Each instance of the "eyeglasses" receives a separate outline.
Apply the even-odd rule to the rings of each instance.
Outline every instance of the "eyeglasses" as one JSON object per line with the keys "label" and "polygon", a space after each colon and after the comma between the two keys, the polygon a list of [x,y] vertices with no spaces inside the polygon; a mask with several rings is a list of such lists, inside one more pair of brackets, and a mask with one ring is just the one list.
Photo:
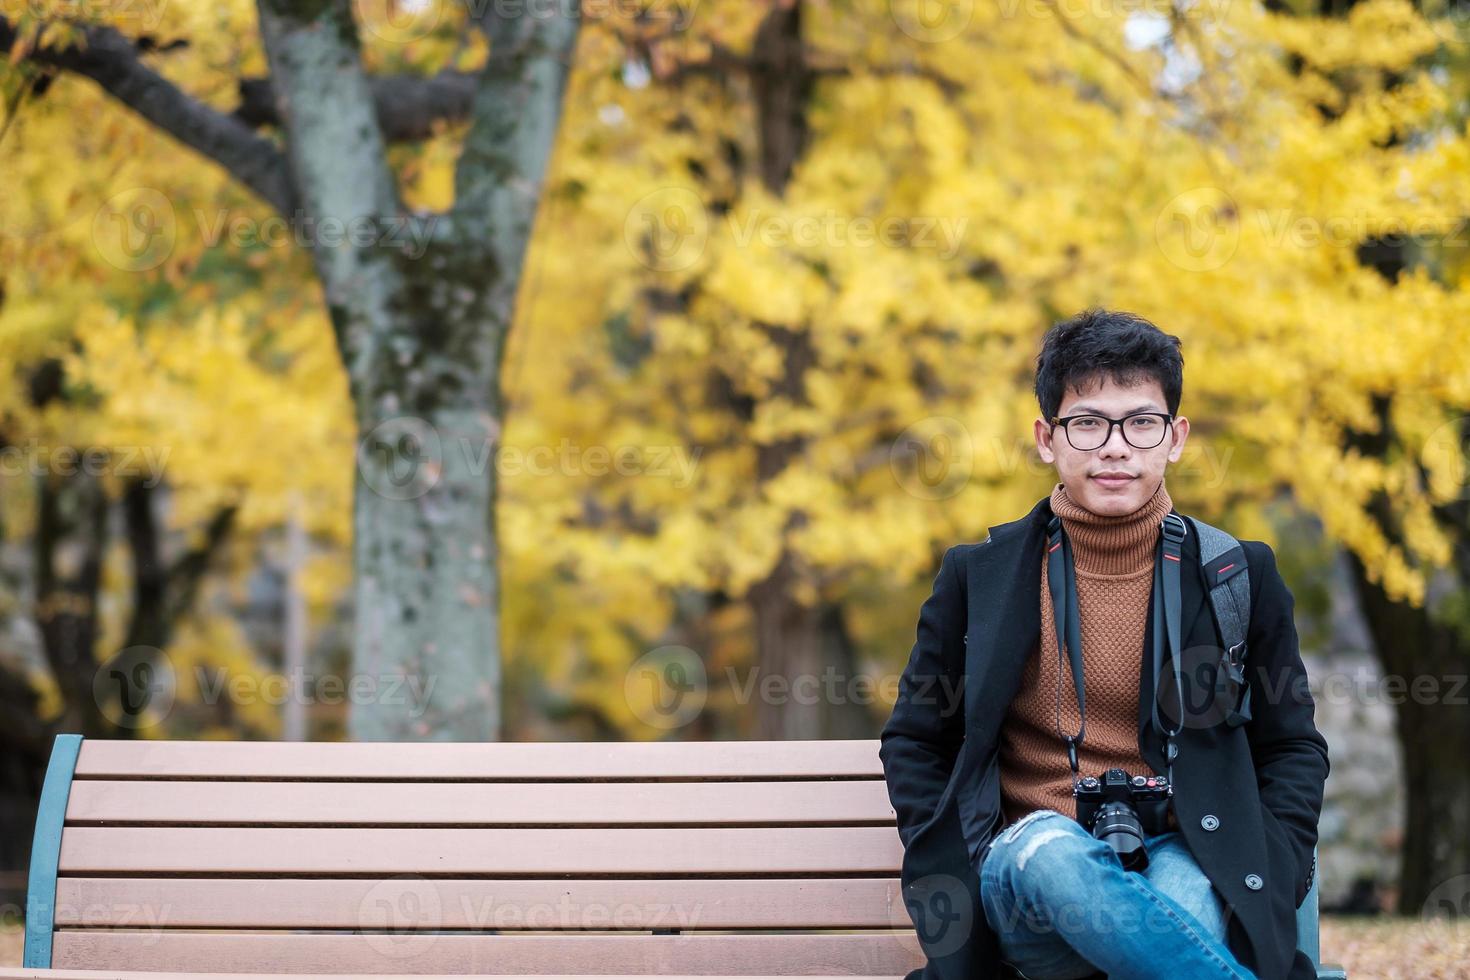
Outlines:
{"label": "eyeglasses", "polygon": [[1173,417],[1170,413],[1139,413],[1115,419],[1095,414],[1085,414],[1051,418],[1052,426],[1061,425],[1072,448],[1079,451],[1091,451],[1102,447],[1109,439],[1114,425],[1119,426],[1127,443],[1137,449],[1150,449],[1159,446],[1169,428]]}

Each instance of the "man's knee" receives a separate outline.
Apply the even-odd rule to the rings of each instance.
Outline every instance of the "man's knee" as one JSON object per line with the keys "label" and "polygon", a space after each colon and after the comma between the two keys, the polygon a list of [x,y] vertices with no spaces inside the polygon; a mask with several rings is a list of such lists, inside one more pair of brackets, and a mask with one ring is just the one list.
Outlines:
{"label": "man's knee", "polygon": [[982,904],[996,931],[1012,931],[1023,928],[1029,934],[1053,933],[1056,913],[1075,914],[1075,906],[1089,895],[1090,862],[1087,847],[1098,842],[1072,818],[1053,810],[1036,810],[1016,822],[995,838],[981,870]]}
{"label": "man's knee", "polygon": [[1004,830],[993,842],[986,862],[996,861],[995,872],[1002,875],[1024,875],[1031,879],[1044,878],[1079,871],[1078,862],[1084,860],[1095,839],[1072,818],[1052,809],[1034,811]]}

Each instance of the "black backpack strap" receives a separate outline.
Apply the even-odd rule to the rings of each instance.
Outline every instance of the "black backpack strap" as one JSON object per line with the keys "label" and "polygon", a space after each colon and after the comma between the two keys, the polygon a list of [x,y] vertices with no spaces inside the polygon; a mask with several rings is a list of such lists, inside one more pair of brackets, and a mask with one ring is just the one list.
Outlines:
{"label": "black backpack strap", "polygon": [[1251,719],[1249,685],[1245,682],[1244,663],[1247,653],[1246,640],[1251,614],[1250,588],[1246,555],[1238,540],[1226,532],[1191,516],[1189,522],[1195,531],[1200,550],[1200,562],[1212,609],[1225,649],[1220,662],[1216,685],[1217,696],[1224,696],[1232,706],[1226,720],[1229,726],[1236,727]]}

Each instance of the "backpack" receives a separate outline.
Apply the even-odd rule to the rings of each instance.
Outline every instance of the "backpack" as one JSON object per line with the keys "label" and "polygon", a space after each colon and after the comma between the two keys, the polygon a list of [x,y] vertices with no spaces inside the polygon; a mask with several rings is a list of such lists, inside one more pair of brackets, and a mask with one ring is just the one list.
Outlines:
{"label": "backpack", "polygon": [[1186,523],[1193,528],[1199,542],[1200,564],[1209,592],[1209,600],[1225,649],[1220,661],[1215,683],[1216,697],[1227,698],[1232,706],[1226,718],[1227,726],[1236,727],[1251,719],[1250,690],[1245,678],[1246,637],[1251,615],[1251,601],[1247,559],[1242,546],[1233,536],[1196,518],[1186,517]]}
{"label": "backpack", "polygon": [[[1184,520],[1195,530],[1199,543],[1201,568],[1209,589],[1209,600],[1226,649],[1216,678],[1216,694],[1228,697],[1231,684],[1236,686],[1238,701],[1227,716],[1227,726],[1236,727],[1251,719],[1249,687],[1244,676],[1245,643],[1251,608],[1248,566],[1243,549],[1237,540],[1228,533],[1190,516]],[[1310,891],[1315,877],[1317,855],[1315,847],[1306,880],[1306,889]]]}

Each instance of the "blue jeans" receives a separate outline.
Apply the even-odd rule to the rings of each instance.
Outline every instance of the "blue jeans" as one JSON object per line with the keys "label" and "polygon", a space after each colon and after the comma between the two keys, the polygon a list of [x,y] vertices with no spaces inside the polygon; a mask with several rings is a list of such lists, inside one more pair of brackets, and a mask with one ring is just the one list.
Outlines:
{"label": "blue jeans", "polygon": [[999,937],[1002,959],[1029,980],[1076,980],[1103,970],[1111,978],[1225,978],[1251,980],[1255,976],[1242,966],[1226,945],[1226,925],[1222,901],[1196,863],[1181,834],[1172,832],[1145,837],[1150,864],[1141,872],[1126,871],[1109,844],[1095,838],[1073,818],[1053,810],[1038,810],[1015,822],[994,838],[980,857],[980,901],[988,923]]}

